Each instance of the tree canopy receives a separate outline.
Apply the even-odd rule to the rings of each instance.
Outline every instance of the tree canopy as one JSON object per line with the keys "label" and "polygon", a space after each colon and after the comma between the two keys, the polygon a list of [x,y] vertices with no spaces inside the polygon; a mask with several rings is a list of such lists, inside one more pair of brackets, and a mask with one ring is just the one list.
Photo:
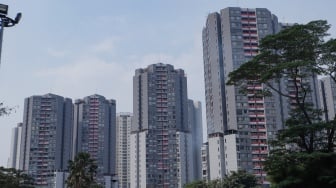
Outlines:
{"label": "tree canopy", "polygon": [[246,171],[240,170],[236,172],[230,172],[232,173],[228,176],[222,179],[212,180],[208,182],[201,180],[189,183],[184,186],[186,188],[254,188],[258,187],[258,182],[256,177],[252,174],[247,173]]}
{"label": "tree canopy", "polygon": [[[327,39],[330,26],[325,20],[318,20],[303,24],[297,24],[285,29],[274,35],[270,35],[264,38],[260,42],[260,53],[254,58],[229,74],[229,79],[227,84],[239,87],[242,92],[246,91],[249,85],[253,82],[264,84],[264,89],[263,96],[268,97],[276,93],[281,96],[293,101],[292,108],[289,119],[286,122],[286,128],[278,133],[277,140],[270,141],[271,150],[270,154],[265,163],[265,169],[271,182],[273,187],[293,188],[296,187],[336,187],[336,169],[335,138],[336,120],[323,120],[322,114],[326,112],[316,107],[311,100],[312,92],[318,88],[312,88],[311,82],[319,75],[330,76],[331,79],[336,82],[336,39]],[[291,93],[279,87],[284,77],[291,81]]]}
{"label": "tree canopy", "polygon": [[24,171],[13,169],[15,168],[8,168],[0,167],[0,187],[9,188],[33,188],[34,182],[33,178],[22,172]]}

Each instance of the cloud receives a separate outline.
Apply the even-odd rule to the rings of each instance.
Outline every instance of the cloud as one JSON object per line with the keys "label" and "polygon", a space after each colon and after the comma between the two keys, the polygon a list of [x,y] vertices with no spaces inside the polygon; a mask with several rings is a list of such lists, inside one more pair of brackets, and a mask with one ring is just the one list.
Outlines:
{"label": "cloud", "polygon": [[75,99],[84,97],[96,93],[100,94],[108,98],[116,99],[119,104],[119,101],[125,103],[118,109],[123,111],[130,110],[132,106],[132,77],[133,73],[128,70],[127,67],[122,64],[113,62],[107,62],[96,57],[87,57],[83,56],[74,62],[51,69],[44,69],[36,72],[36,76],[49,83],[53,93],[68,97]]}
{"label": "cloud", "polygon": [[36,76],[47,83],[53,93],[68,97],[75,99],[80,98],[96,93],[100,94],[108,98],[112,98],[117,100],[117,112],[126,111],[132,112],[133,95],[132,93],[133,85],[132,81],[136,69],[141,68],[146,68],[148,65],[160,62],[173,65],[177,69],[184,69],[188,80],[188,94],[189,98],[200,101],[204,104],[204,88],[202,54],[201,44],[198,40],[199,36],[195,36],[195,42],[190,49],[185,52],[175,56],[165,53],[154,53],[139,55],[132,54],[123,58],[122,62],[111,59],[105,59],[97,52],[108,52],[113,53],[116,47],[114,44],[115,38],[109,38],[98,43],[91,48],[93,53],[89,53],[77,56],[74,61],[65,63],[55,68],[42,69],[36,72]]}
{"label": "cloud", "polygon": [[111,53],[115,51],[116,42],[119,40],[117,37],[109,37],[111,38],[107,38],[103,40],[98,43],[93,45],[91,49],[94,53]]}
{"label": "cloud", "polygon": [[47,48],[47,54],[53,57],[57,58],[61,58],[66,56],[67,54],[67,52],[63,50],[58,50],[51,48]]}

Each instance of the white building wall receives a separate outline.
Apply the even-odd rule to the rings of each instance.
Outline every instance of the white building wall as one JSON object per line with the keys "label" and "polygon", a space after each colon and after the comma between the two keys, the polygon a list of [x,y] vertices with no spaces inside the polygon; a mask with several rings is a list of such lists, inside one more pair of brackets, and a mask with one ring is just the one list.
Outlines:
{"label": "white building wall", "polygon": [[202,165],[202,180],[209,180],[209,166],[208,157],[209,153],[208,146],[208,142],[203,144],[201,149]]}
{"label": "white building wall", "polygon": [[232,171],[236,171],[238,170],[238,166],[237,162],[238,160],[237,155],[237,151],[236,134],[232,134],[228,135],[225,135],[224,138],[224,147],[225,155],[226,173],[228,174]]}
{"label": "white building wall", "polygon": [[130,187],[133,188],[137,188],[137,183],[138,179],[137,177],[138,161],[138,157],[137,153],[138,153],[137,145],[138,133],[135,133],[130,135]]}
{"label": "white building wall", "polygon": [[140,182],[139,184],[139,188],[146,188],[147,181],[146,162],[146,139],[147,131],[144,131],[139,133],[139,165],[139,178]]}
{"label": "white building wall", "polygon": [[133,188],[146,188],[147,181],[146,174],[146,139],[147,131],[136,133],[130,135],[130,187]]}
{"label": "white building wall", "polygon": [[225,172],[224,153],[224,144],[223,137],[221,136],[214,136],[208,138],[209,148],[209,160],[210,180],[221,179],[225,176]]}
{"label": "white building wall", "polygon": [[54,188],[65,188],[67,187],[66,182],[67,179],[69,175],[69,174],[70,173],[61,171],[59,172],[54,172]]}
{"label": "white building wall", "polygon": [[[320,98],[321,104],[324,104],[323,106],[327,111],[327,116],[329,120],[330,120],[334,119],[336,110],[335,111],[336,107],[335,101],[336,103],[336,85],[333,80],[330,79],[332,78],[327,77],[319,79],[323,82],[319,84],[319,88],[320,96],[323,96],[321,97]],[[323,88],[322,88],[321,89],[321,84],[323,84]],[[323,100],[325,100],[325,105],[323,102]],[[323,89],[323,91],[321,90]],[[335,100],[334,99],[335,97]]]}
{"label": "white building wall", "polygon": [[120,188],[129,188],[130,170],[130,147],[130,132],[132,121],[132,114],[130,113],[118,113],[117,116],[116,130],[117,132],[116,150],[117,156],[117,173],[119,185]]}

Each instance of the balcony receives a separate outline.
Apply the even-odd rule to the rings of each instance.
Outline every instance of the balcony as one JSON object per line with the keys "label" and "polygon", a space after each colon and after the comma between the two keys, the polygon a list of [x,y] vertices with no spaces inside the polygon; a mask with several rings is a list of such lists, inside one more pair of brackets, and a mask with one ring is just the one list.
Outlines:
{"label": "balcony", "polygon": [[268,152],[267,150],[252,150],[252,154],[265,154],[265,158],[267,156]]}
{"label": "balcony", "polygon": [[263,113],[249,113],[249,115],[248,113],[249,117],[265,117],[265,114]]}
{"label": "balcony", "polygon": [[251,146],[265,146],[266,148],[267,144],[265,143],[257,142],[253,142],[252,141]]}
{"label": "balcony", "polygon": [[265,161],[265,158],[263,157],[256,157],[251,159],[253,160],[251,161],[257,162],[261,161]]}
{"label": "balcony", "polygon": [[251,139],[262,139],[266,140],[267,138],[267,136],[251,136]]}

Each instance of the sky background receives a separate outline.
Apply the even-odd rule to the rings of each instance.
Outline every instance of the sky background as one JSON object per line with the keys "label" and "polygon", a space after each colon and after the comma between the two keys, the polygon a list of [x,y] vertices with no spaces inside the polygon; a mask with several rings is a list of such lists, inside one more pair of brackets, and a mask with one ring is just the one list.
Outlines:
{"label": "sky background", "polygon": [[144,68],[151,64],[163,62],[185,70],[188,80],[188,95],[190,99],[201,101],[203,108],[203,119],[205,115],[202,45],[202,30],[208,14],[230,6],[250,8],[267,8],[274,14],[278,16],[279,22],[300,23],[306,23],[312,20],[323,19],[328,21],[333,26],[330,30],[331,37],[336,38],[335,0],[178,0],[71,0],[1,0],[0,3],[9,5],[9,16],[14,18],[17,12],[22,12],[23,16],[21,21],[17,26],[5,29],[3,38],[2,57],[0,68],[0,101],[4,102],[6,106],[15,107],[15,112],[8,116],[0,117],[0,166],[6,166],[9,155],[11,135],[11,130],[18,122],[22,122],[24,98],[34,95],[42,95],[48,93],[52,93],[75,99],[81,98],[96,93],[117,101],[117,112],[132,112],[132,78],[136,68]]}

